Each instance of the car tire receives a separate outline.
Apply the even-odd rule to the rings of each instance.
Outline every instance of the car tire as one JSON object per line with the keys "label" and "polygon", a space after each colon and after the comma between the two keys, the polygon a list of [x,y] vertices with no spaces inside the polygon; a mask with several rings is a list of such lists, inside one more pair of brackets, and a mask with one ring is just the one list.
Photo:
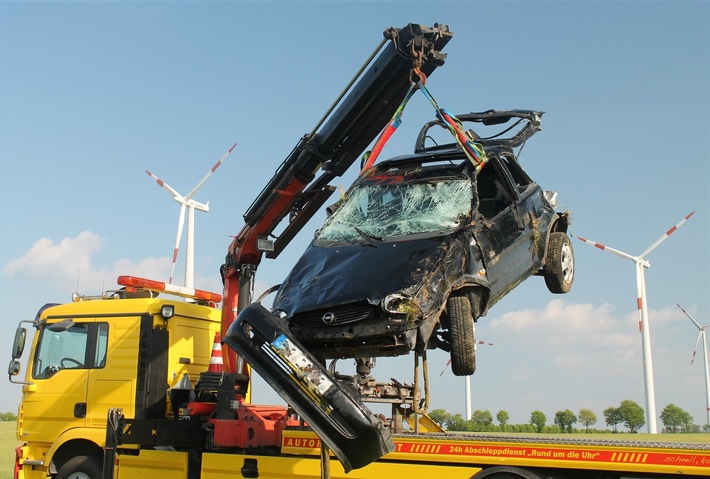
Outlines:
{"label": "car tire", "polygon": [[[476,369],[476,350],[474,312],[470,301],[468,297],[464,295],[452,295],[447,302],[447,310],[449,321],[451,348],[450,354],[451,360],[451,366],[453,374],[457,376],[465,376],[472,375]],[[474,298],[479,298],[475,294]]]}
{"label": "car tire", "polygon": [[101,479],[103,470],[102,458],[98,456],[77,456],[70,459],[62,465],[55,479]]}
{"label": "car tire", "polygon": [[562,232],[553,232],[550,236],[547,249],[546,258],[546,262],[544,270],[544,278],[549,291],[555,294],[562,294],[570,291],[574,278],[574,255],[572,245],[570,240],[566,233]]}

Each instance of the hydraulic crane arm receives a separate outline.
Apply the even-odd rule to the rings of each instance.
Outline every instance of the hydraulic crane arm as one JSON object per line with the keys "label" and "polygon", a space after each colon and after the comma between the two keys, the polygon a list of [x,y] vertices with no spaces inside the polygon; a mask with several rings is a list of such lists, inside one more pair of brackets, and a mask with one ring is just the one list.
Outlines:
{"label": "hydraulic crane arm", "polygon": [[[401,29],[390,28],[384,32],[386,46],[363,74],[337,109],[331,109],[327,119],[311,133],[303,137],[244,215],[246,225],[235,241],[237,248],[229,250],[236,255],[237,263],[253,261],[253,256],[260,256],[260,251],[254,249],[254,236],[271,235],[285,215],[292,214],[288,228],[297,232],[311,217],[301,214],[307,210],[313,214],[318,208],[308,207],[311,202],[325,199],[321,196],[323,191],[333,192],[326,187],[330,180],[345,173],[388,122],[406,94],[410,84],[410,72],[415,65],[427,76],[445,61],[441,50],[451,37],[447,27],[436,25],[432,28],[411,24]],[[276,258],[296,233],[281,236],[274,242],[274,250],[267,253],[267,257]],[[325,165],[326,171],[314,182],[317,171]]]}
{"label": "hydraulic crane arm", "polygon": [[[232,242],[221,270],[225,292],[222,310],[222,339],[229,347],[224,354],[229,372],[248,374],[247,362],[291,405],[341,461],[346,472],[365,465],[395,449],[390,433],[349,388],[342,385],[306,350],[291,335],[282,322],[259,304],[249,304],[255,270],[264,253],[275,259],[336,189],[328,183],[334,178],[343,175],[389,122],[408,93],[413,83],[423,83],[446,59],[441,50],[452,37],[447,27],[438,25],[431,28],[411,23],[402,29],[390,28],[384,32],[385,39],[352,83],[311,133],[303,136],[244,215],[245,225]],[[287,215],[288,223],[280,234],[273,234]]]}
{"label": "hydraulic crane arm", "polygon": [[[275,258],[327,200],[335,189],[328,181],[344,174],[386,125],[407,93],[412,79],[413,70],[429,77],[437,67],[443,65],[446,55],[441,51],[453,35],[447,26],[436,24],[432,28],[417,24],[410,24],[403,28],[389,28],[384,33],[384,40],[351,85],[312,132],[303,136],[244,215],[245,225],[230,245],[221,271],[225,287],[222,330],[224,335],[240,310],[250,302],[249,293],[253,274],[264,253],[270,258]],[[288,224],[273,242],[269,240],[286,216],[290,216]],[[234,357],[230,357],[230,369],[235,370]],[[316,179],[316,173],[322,169],[321,175]]]}

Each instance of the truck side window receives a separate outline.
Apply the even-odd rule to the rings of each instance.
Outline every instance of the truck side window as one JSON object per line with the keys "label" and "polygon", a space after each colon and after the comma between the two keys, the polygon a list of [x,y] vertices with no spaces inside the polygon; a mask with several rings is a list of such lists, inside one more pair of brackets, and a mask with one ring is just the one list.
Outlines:
{"label": "truck side window", "polygon": [[106,363],[106,356],[108,336],[108,323],[97,323],[98,328],[96,340],[94,367],[99,368],[105,367]]}
{"label": "truck side window", "polygon": [[65,330],[53,331],[46,327],[42,329],[34,361],[33,378],[38,379],[46,379],[64,369],[85,369],[105,366],[108,331],[108,325],[104,323],[78,323]]}

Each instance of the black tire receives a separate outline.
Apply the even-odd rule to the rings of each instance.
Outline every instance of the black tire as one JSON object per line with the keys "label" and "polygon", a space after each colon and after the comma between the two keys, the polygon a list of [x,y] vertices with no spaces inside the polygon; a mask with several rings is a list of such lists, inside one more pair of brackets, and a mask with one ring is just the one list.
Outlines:
{"label": "black tire", "polygon": [[573,283],[575,270],[574,259],[574,255],[571,242],[566,233],[562,232],[553,232],[550,236],[547,248],[544,276],[545,282],[550,292],[556,294],[561,294],[569,292]]}
{"label": "black tire", "polygon": [[447,310],[449,321],[451,348],[450,354],[452,371],[455,376],[465,376],[472,375],[476,369],[476,350],[475,333],[474,312],[470,301],[468,297],[464,295],[452,295],[447,302]]}
{"label": "black tire", "polygon": [[55,479],[101,479],[103,466],[102,457],[96,456],[77,456],[70,459],[62,465]]}

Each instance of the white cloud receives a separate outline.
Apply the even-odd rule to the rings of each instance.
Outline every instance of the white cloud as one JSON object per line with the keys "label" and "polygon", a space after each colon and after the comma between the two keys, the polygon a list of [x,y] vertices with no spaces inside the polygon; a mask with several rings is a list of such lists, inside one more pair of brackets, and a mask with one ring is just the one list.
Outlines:
{"label": "white cloud", "polygon": [[518,337],[527,342],[534,342],[543,346],[564,346],[582,340],[586,346],[610,347],[608,346],[625,347],[632,343],[634,330],[628,318],[618,318],[613,315],[613,306],[606,304],[596,307],[590,304],[575,304],[556,299],[551,301],[541,310],[533,309],[512,311],[492,320],[491,327],[495,333]]}
{"label": "white cloud", "polygon": [[541,355],[550,355],[549,361],[562,371],[579,373],[592,365],[602,366],[605,370],[620,373],[635,363],[639,353],[639,339],[635,321],[629,316],[620,318],[615,316],[611,305],[605,304],[596,307],[590,304],[575,304],[556,299],[551,301],[542,309],[534,309],[511,311],[491,321],[491,330],[497,342],[504,341],[517,344],[522,348],[533,348]]}
{"label": "white cloud", "polygon": [[78,281],[81,289],[86,294],[91,294],[115,287],[117,276],[127,274],[152,278],[167,278],[170,265],[170,257],[148,257],[135,262],[129,259],[121,259],[106,267],[93,265],[93,258],[100,250],[104,241],[100,236],[90,231],[83,231],[76,236],[64,238],[58,242],[48,238],[41,238],[20,258],[9,261],[2,267],[2,274],[6,277],[31,280],[38,279],[51,283],[59,288],[73,291]]}
{"label": "white cloud", "polygon": [[64,278],[68,273],[75,278],[78,270],[88,270],[91,260],[91,256],[99,250],[103,240],[97,235],[89,231],[85,231],[73,238],[64,238],[58,244],[49,238],[40,238],[22,258],[16,259],[9,262],[3,267],[2,273],[11,277],[25,277]]}

